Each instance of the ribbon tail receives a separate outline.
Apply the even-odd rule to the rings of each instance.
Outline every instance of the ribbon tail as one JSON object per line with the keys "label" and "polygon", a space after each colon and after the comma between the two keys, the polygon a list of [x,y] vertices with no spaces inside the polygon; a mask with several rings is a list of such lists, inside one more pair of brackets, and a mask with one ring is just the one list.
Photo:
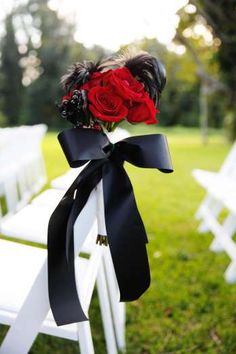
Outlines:
{"label": "ribbon tail", "polygon": [[50,305],[57,325],[62,325],[77,322],[86,321],[87,319],[84,313],[79,300],[75,280],[75,272],[74,267],[68,267],[66,256],[65,240],[67,221],[74,201],[66,197],[57,207],[50,218],[48,230],[48,284]]}
{"label": "ribbon tail", "polygon": [[102,168],[101,162],[97,163],[98,162],[91,162],[85,169],[83,174],[81,173],[82,177],[77,186],[75,200],[72,207],[68,218],[65,238],[66,238],[65,246],[66,248],[66,256],[69,267],[74,266],[74,255],[73,228],[76,220],[86,204],[92,191],[98,184],[102,177]]}
{"label": "ribbon tail", "polygon": [[144,226],[136,205],[135,199],[132,186],[128,176],[122,166],[118,166],[112,162],[103,166],[103,183],[104,197],[106,225],[110,249],[118,283],[120,292],[120,301],[130,301],[138,299],[150,285],[150,273],[146,247],[147,238]]}
{"label": "ribbon tail", "polygon": [[[87,318],[84,313],[78,296],[75,277],[74,258],[74,244],[73,229],[76,219],[83,209],[89,198],[90,194],[99,182],[102,176],[101,171],[101,162],[97,163],[91,162],[80,175],[76,179],[54,211],[50,219],[48,229],[48,280],[50,305],[57,325],[63,325],[71,323],[85,321]],[[74,200],[73,196],[75,189],[77,192]]]}

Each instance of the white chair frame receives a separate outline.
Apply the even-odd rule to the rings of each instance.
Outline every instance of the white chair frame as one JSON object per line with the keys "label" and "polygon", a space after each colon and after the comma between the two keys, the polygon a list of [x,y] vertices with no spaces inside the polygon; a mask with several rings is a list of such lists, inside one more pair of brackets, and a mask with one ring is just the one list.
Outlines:
{"label": "white chair frame", "polygon": [[[47,261],[45,260],[24,303],[19,312],[14,322],[11,326],[1,346],[0,351],[1,354],[26,354],[30,349],[38,333],[43,330],[42,324],[45,319],[50,308],[48,297],[47,270]],[[75,254],[78,254],[84,239],[87,235],[89,227],[87,220],[96,217],[97,204],[102,202],[98,200],[97,191],[93,191],[83,211],[76,221],[81,227],[75,229]],[[94,262],[95,267],[91,267],[92,271],[88,277],[91,281],[87,282],[87,287],[79,289],[81,298],[87,299],[87,303],[82,304],[87,312],[90,301],[95,280],[98,275],[98,287],[105,295],[106,281],[98,271],[98,257]],[[93,354],[94,352],[89,322],[82,322],[78,324],[78,335],[81,353],[86,354]],[[112,323],[111,316],[108,316],[109,310],[108,297],[103,299],[104,301],[102,308],[102,315],[106,317],[104,324],[106,327],[106,333],[108,337],[108,353],[115,354],[117,353],[115,338],[112,328]],[[98,217],[98,227],[104,230],[105,226],[104,219],[101,225],[102,216]],[[102,249],[98,246],[99,252],[97,252],[101,260]]]}

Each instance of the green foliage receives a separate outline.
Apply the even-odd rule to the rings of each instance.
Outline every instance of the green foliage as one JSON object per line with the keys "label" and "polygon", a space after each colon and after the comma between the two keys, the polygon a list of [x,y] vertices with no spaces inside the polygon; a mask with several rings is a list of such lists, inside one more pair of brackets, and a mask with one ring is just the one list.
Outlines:
{"label": "green foliage", "polygon": [[195,65],[188,53],[186,53],[180,56],[173,52],[169,51],[155,39],[148,39],[146,38],[131,44],[137,50],[143,50],[160,59],[164,64],[166,69],[167,83],[162,95],[160,106],[161,115],[159,120],[161,125],[166,126],[172,126],[177,124],[181,124],[185,126],[198,126],[199,122],[198,115],[198,93],[199,89],[198,84],[198,79],[195,72]]}
{"label": "green foliage", "polygon": [[[63,94],[59,83],[61,75],[65,73],[68,67],[76,61],[91,60],[95,61],[107,55],[111,54],[99,46],[88,48],[74,40],[74,24],[60,18],[56,12],[49,8],[47,0],[28,0],[28,3],[16,6],[11,14],[5,18],[6,34],[1,41],[0,108],[6,118],[5,124],[31,124],[43,122],[52,127],[62,127],[66,124],[59,116],[56,104],[60,101]],[[199,108],[201,85],[196,64],[188,50],[181,56],[169,50],[155,39],[145,38],[120,49],[134,48],[138,50],[144,50],[157,57],[165,64],[167,75],[167,84],[162,96],[160,109],[161,111],[160,124],[164,126],[172,126],[178,124],[186,126],[198,126],[200,113]],[[229,67],[233,67],[234,49],[230,48],[221,51],[222,43],[219,50],[219,41],[214,40],[212,45],[207,44],[202,35],[191,34],[186,37],[195,52],[202,63],[205,70],[214,77],[218,75],[220,66],[222,75],[226,75],[230,81],[234,83],[234,76]],[[209,125],[213,127],[221,127],[226,109],[235,113],[234,104],[236,102],[234,90],[228,96],[220,92],[212,94],[208,97],[208,116]],[[178,31],[184,33],[187,27],[193,31],[195,24],[203,23],[201,18],[195,13],[190,14],[183,10],[181,14],[181,19]],[[24,39],[15,39],[14,31],[22,31]],[[214,6],[219,9],[221,5]],[[224,126],[229,126],[226,121]]]}
{"label": "green foliage", "polygon": [[[57,13],[49,8],[47,0],[29,0],[26,5],[19,5],[6,19],[6,35],[2,42],[2,78],[0,75],[0,88],[3,94],[0,105],[2,101],[2,109],[7,118],[7,124],[33,124],[42,122],[50,126],[63,126],[64,122],[60,119],[56,105],[60,101],[63,94],[60,84],[60,79],[67,69],[73,62],[87,60],[96,60],[104,56],[105,52],[103,48],[96,46],[90,49],[85,48],[82,44],[75,42],[73,37],[74,33],[74,25],[59,17]],[[18,30],[20,29],[24,35],[25,39],[25,48],[21,57],[20,57],[17,49],[23,45],[15,41],[12,19],[16,20]],[[26,87],[23,89],[21,82],[22,78]],[[21,67],[18,65],[21,58]]]}
{"label": "green foliage", "polygon": [[[167,126],[180,124],[184,126],[198,126],[199,123],[198,118],[198,100],[195,98],[198,97],[198,91],[196,86],[188,90],[183,90],[184,82],[182,86],[180,81],[175,81],[169,84],[168,88],[166,88],[166,92],[163,93],[160,110],[161,110],[161,114],[159,119],[161,125]],[[173,86],[178,83],[177,87]]]}
{"label": "green foliage", "polygon": [[[172,128],[157,128],[143,125],[129,126],[134,134],[161,132],[166,134],[168,138],[175,172],[167,175],[154,170],[142,169],[127,164],[127,169],[135,191],[136,198],[149,238],[148,250],[152,279],[150,288],[139,300],[127,304],[126,338],[127,342],[127,354],[190,354],[232,354],[236,352],[235,322],[236,321],[235,298],[236,285],[227,285],[223,278],[223,274],[230,261],[225,254],[214,254],[208,250],[212,237],[209,233],[205,235],[199,235],[197,231],[197,223],[194,218],[194,214],[204,194],[192,177],[191,172],[193,168],[203,168],[217,171],[230,148],[230,144],[225,144],[223,137],[214,131],[210,132],[209,142],[208,146],[202,146],[200,137],[197,129]],[[57,141],[56,134],[51,133],[46,136],[43,145],[49,179],[63,173],[68,167]],[[52,354],[71,354],[78,352],[78,345],[74,342],[44,335],[38,335],[30,354]],[[90,318],[96,354],[102,354],[106,352],[97,296],[93,297],[90,313]],[[2,337],[6,328],[2,326],[0,332]]]}
{"label": "green foliage", "polygon": [[[6,34],[1,43],[1,67],[0,84],[1,108],[4,116],[7,117],[7,125],[15,125],[19,120],[19,115],[21,108],[21,101],[23,94],[23,89],[21,81],[22,77],[22,70],[19,65],[20,55],[18,51],[18,47],[16,42],[13,24],[13,15],[9,14],[5,20],[5,30]],[[0,121],[3,120],[3,115]]]}
{"label": "green foliage", "polygon": [[7,124],[7,119],[5,115],[4,116],[3,112],[0,111],[0,127],[5,127]]}
{"label": "green foliage", "polygon": [[96,45],[90,48],[86,48],[83,44],[77,42],[73,42],[70,48],[70,64],[73,63],[80,61],[93,61],[95,62],[109,55],[111,53],[106,50],[100,46]]}
{"label": "green foliage", "polygon": [[[204,64],[208,63],[207,67],[207,71],[212,74],[218,73],[214,71],[219,69],[219,75],[227,89],[224,90],[224,107],[225,126],[232,141],[236,138],[236,65],[234,60],[236,53],[236,21],[235,0],[223,0],[217,3],[212,0],[190,0],[190,4],[194,5],[196,9],[195,13],[189,14],[186,9],[181,11],[181,21],[177,32],[184,34],[189,33],[188,38],[184,41],[195,45],[198,40],[198,56],[202,54],[201,47],[204,48]],[[194,29],[195,26],[201,24],[213,35],[213,40],[210,45],[203,41],[203,36],[198,36],[190,29]],[[222,91],[218,95],[221,101]],[[217,108],[222,109],[222,103],[221,103]],[[229,125],[229,115],[231,123]]]}
{"label": "green foliage", "polygon": [[28,86],[27,91],[26,121],[32,123],[44,122],[48,124],[49,126],[56,125],[58,119],[55,104],[59,100],[62,95],[62,91],[60,88],[59,82],[61,75],[65,72],[69,59],[69,50],[72,40],[73,27],[65,22],[64,20],[59,19],[56,12],[48,8],[46,1],[30,1],[31,5],[36,4],[39,6],[35,8],[33,7],[30,13],[35,27],[40,33],[40,45],[38,49],[34,49],[39,63],[37,69],[40,73],[39,77]]}

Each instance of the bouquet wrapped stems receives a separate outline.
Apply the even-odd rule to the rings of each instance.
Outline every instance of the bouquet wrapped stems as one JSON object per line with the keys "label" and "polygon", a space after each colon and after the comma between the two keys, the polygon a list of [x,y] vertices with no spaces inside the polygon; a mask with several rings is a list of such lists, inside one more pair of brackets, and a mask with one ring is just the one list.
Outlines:
{"label": "bouquet wrapped stems", "polygon": [[97,219],[97,238],[96,243],[100,245],[104,245],[106,246],[108,245],[108,241],[106,227],[105,223],[104,206],[103,187],[103,181],[101,180],[96,187],[96,199]]}

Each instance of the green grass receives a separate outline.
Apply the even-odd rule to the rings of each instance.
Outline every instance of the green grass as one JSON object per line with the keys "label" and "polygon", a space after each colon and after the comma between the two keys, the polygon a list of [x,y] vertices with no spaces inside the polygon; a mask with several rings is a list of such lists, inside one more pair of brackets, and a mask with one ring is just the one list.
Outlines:
{"label": "green grass", "polygon": [[[212,239],[211,234],[199,235],[197,231],[197,223],[194,218],[194,214],[204,195],[203,191],[196,183],[190,174],[193,168],[203,168],[211,170],[218,170],[231,145],[225,143],[223,136],[213,130],[210,134],[209,145],[203,146],[197,130],[178,128],[171,129],[144,127],[138,126],[131,129],[133,134],[137,134],[158,132],[167,134],[175,172],[171,174],[163,174],[155,170],[140,169],[127,164],[127,169],[135,191],[136,198],[149,238],[148,250],[152,280],[149,290],[137,301],[127,304],[127,319],[126,328],[127,354],[165,354],[169,353],[184,354],[193,353],[200,354],[211,353],[230,354],[236,353],[236,285],[227,285],[223,278],[224,271],[229,263],[229,258],[223,253],[217,255],[207,250]],[[45,138],[43,146],[49,179],[61,174],[68,168],[64,157],[57,142],[55,133],[49,133]],[[32,354],[72,354],[78,351],[76,343],[43,335],[39,335],[31,351]],[[90,316],[96,354],[105,354],[105,347],[103,333],[96,293],[91,303]]]}

